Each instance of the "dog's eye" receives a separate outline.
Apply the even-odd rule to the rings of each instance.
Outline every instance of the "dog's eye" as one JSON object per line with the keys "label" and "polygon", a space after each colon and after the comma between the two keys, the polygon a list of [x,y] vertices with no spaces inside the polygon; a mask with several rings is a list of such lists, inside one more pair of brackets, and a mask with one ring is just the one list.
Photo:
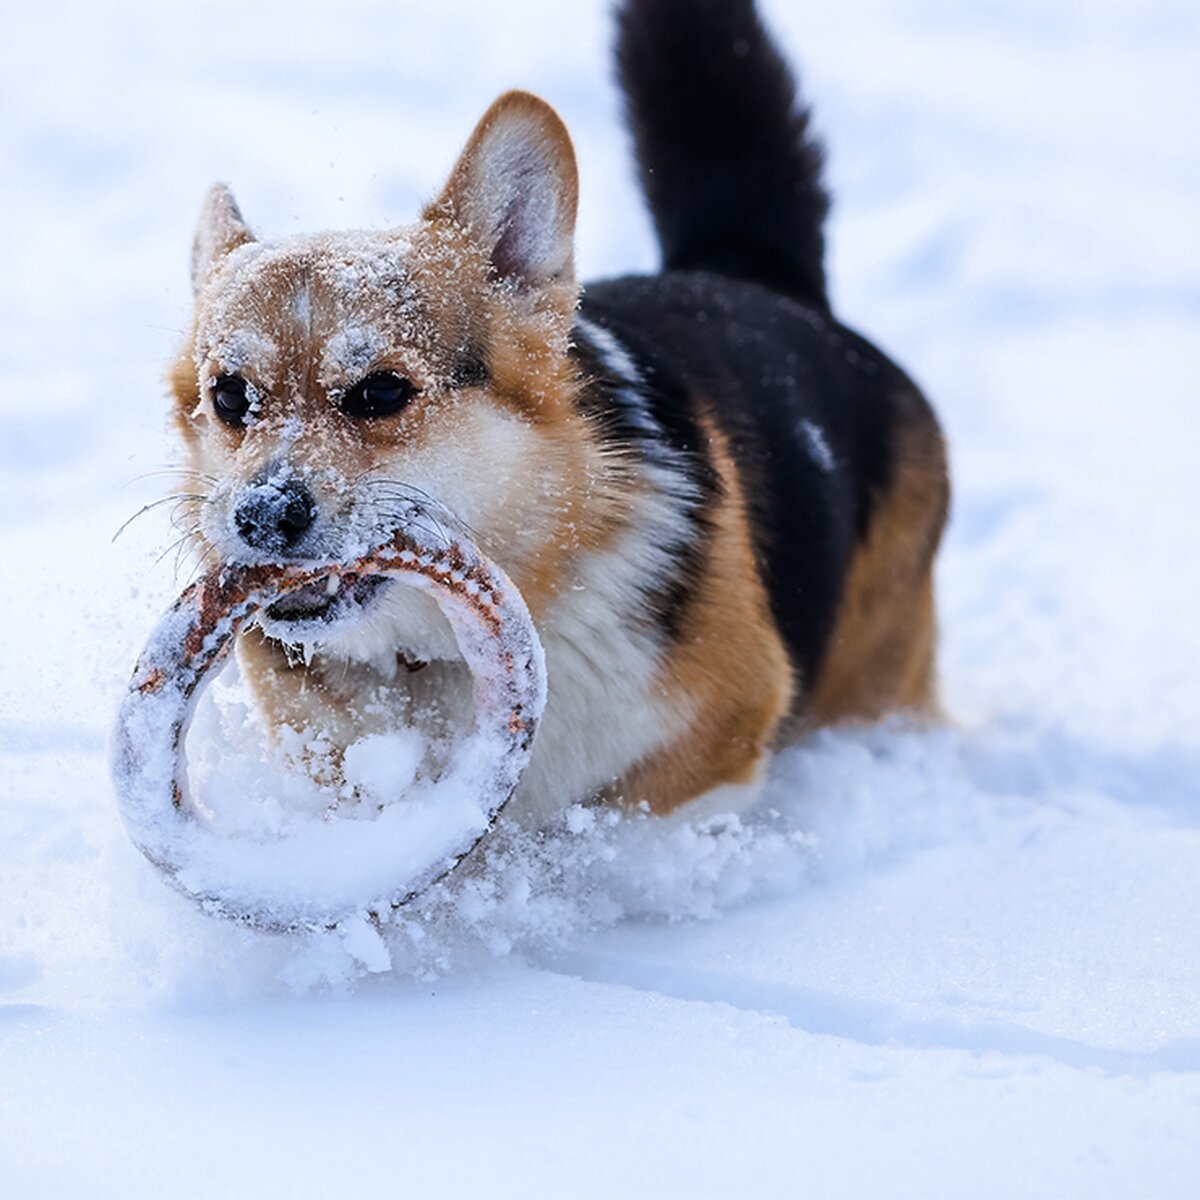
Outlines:
{"label": "dog's eye", "polygon": [[213,403],[216,413],[220,419],[231,426],[240,427],[245,424],[245,418],[250,406],[246,380],[234,375],[222,375],[215,378],[212,383]]}
{"label": "dog's eye", "polygon": [[357,419],[373,419],[393,415],[401,410],[419,391],[411,381],[392,372],[374,372],[348,390],[341,398],[340,406],[347,415]]}

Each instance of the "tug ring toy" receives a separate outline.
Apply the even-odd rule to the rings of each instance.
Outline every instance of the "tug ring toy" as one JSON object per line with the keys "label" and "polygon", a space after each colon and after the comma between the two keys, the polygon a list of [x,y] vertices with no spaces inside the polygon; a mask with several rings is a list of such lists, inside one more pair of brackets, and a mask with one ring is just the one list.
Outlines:
{"label": "tug ring toy", "polygon": [[[113,740],[112,769],[121,814],[132,841],[174,886],[210,913],[272,931],[333,928],[349,916],[364,915],[379,921],[452,871],[493,826],[512,795],[527,764],[547,691],[542,648],[521,595],[505,574],[468,540],[403,531],[351,563],[318,566],[232,566],[216,569],[187,589],[157,623],[138,661],[120,709]],[[315,820],[293,834],[264,841],[222,835],[189,792],[185,740],[196,703],[246,621],[281,598],[316,584],[348,590],[377,576],[429,591],[450,623],[461,654],[474,678],[473,723],[452,747],[445,772],[384,806],[373,820]]]}

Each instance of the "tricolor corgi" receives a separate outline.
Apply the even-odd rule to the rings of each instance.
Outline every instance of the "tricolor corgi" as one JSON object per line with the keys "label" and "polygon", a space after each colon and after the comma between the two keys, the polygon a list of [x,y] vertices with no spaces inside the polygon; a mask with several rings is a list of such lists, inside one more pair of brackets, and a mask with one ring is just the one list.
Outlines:
{"label": "tricolor corgi", "polygon": [[[643,183],[662,249],[662,272],[580,286],[573,270],[577,167],[567,130],[547,103],[525,92],[506,93],[482,117],[440,193],[406,229],[256,239],[224,185],[208,194],[192,250],[195,320],[171,375],[177,425],[194,482],[191,533],[203,562],[339,562],[386,538],[402,512],[462,527],[520,588],[544,643],[550,694],[532,758],[509,813],[536,827],[573,803],[603,801],[667,813],[715,792],[724,807],[750,799],[769,752],[820,725],[895,711],[933,712],[935,615],[931,570],[949,503],[944,441],[927,401],[899,367],[832,316],[824,278],[822,154],[790,75],[749,0],[628,0],[619,7],[618,64]],[[348,588],[316,585],[276,603],[238,642],[239,665],[269,728],[304,730],[314,774],[335,781],[344,748],[365,734],[417,723],[435,731],[463,717],[471,686],[444,617],[425,594],[371,577]]]}

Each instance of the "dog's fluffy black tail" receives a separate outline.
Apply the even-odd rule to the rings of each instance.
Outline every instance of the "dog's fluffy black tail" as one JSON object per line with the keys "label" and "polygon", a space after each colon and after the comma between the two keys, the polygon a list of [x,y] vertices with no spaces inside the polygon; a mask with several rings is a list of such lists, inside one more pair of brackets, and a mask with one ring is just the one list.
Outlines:
{"label": "dog's fluffy black tail", "polygon": [[703,269],[759,282],[826,310],[823,224],[829,201],[821,182],[822,149],[810,131],[808,111],[798,102],[795,81],[760,21],[753,0],[621,0],[618,11],[617,63],[643,182],[667,269]]}

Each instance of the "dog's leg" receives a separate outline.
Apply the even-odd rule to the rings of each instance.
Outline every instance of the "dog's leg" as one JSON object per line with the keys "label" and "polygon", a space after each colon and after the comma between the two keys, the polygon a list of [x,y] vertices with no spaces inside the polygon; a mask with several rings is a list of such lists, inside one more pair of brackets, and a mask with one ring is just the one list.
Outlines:
{"label": "dog's leg", "polygon": [[626,774],[613,790],[623,803],[647,804],[656,813],[667,813],[685,802],[725,785],[749,785],[757,780],[779,725],[791,707],[794,688],[792,667],[755,564],[744,498],[727,441],[711,421],[702,420],[713,465],[722,482],[720,496],[708,514],[712,529],[709,556],[682,634],[663,665],[660,694],[674,698],[684,732]]}
{"label": "dog's leg", "polygon": [[281,731],[290,728],[303,735],[307,742],[298,763],[320,786],[331,787],[339,783],[342,756],[346,747],[363,733],[355,704],[347,703],[346,688],[331,688],[320,666],[294,661],[282,645],[265,637],[259,629],[251,629],[239,638],[237,647],[240,670],[270,737],[275,741]]}
{"label": "dog's leg", "polygon": [[854,552],[827,658],[800,711],[802,727],[858,719],[872,720],[897,709],[932,718],[938,711],[934,665],[936,634],[933,565],[949,502],[944,443],[933,421],[916,408],[907,426],[898,433],[897,465],[890,488],[880,497],[867,535]]}

